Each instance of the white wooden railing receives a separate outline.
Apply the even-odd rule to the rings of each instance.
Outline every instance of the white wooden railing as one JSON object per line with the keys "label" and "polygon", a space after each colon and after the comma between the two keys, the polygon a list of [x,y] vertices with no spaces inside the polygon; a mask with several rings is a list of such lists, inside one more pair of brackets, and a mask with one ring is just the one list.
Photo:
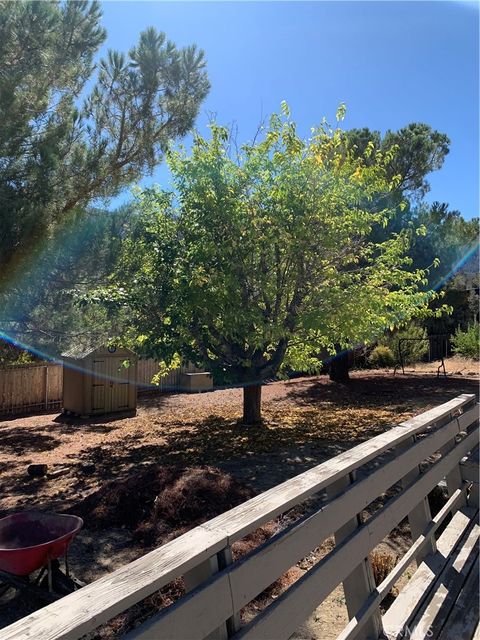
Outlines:
{"label": "white wooden railing", "polygon": [[[148,554],[0,631],[0,640],[39,639],[46,640],[77,639],[183,575],[188,594],[130,633],[128,637],[140,640],[180,640],[233,637],[237,639],[286,640],[336,587],[343,582],[350,622],[340,637],[344,640],[355,638],[378,638],[383,630],[379,604],[413,559],[418,562],[435,547],[434,533],[448,514],[462,506],[469,497],[469,484],[462,479],[460,463],[463,457],[478,445],[478,406],[473,395],[461,395],[349,450],[279,485],[194,529]],[[334,532],[336,546],[271,604],[246,625],[241,626],[239,611],[287,570],[306,556]],[[414,544],[379,588],[375,588],[368,554],[408,515]],[[322,496],[320,506],[277,534],[266,543],[240,560],[232,563],[231,545],[275,517],[314,496]],[[427,499],[428,492],[445,480],[450,498],[447,504],[432,520]],[[402,488],[364,522],[361,516],[363,510],[395,485]]]}

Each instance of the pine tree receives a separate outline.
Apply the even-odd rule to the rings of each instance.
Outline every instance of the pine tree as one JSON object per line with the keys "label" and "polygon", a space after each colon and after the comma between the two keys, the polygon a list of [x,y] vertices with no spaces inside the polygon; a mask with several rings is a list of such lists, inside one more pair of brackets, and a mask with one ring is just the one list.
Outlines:
{"label": "pine tree", "polygon": [[[7,288],[35,246],[50,233],[57,223],[66,221],[76,208],[83,208],[96,198],[115,196],[126,186],[154,168],[161,160],[170,142],[189,131],[209,88],[203,52],[192,46],[180,49],[153,28],[149,28],[140,35],[139,43],[126,54],[112,51],[95,66],[95,56],[106,35],[100,23],[101,13],[98,2],[74,1],[12,2],[0,0],[0,293]],[[86,85],[91,79],[94,86],[86,96]]]}

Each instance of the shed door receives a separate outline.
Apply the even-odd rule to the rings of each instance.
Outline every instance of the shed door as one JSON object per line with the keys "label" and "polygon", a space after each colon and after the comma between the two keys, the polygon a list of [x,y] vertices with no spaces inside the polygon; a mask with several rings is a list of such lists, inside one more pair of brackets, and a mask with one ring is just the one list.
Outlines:
{"label": "shed door", "polygon": [[111,410],[110,393],[110,388],[109,381],[107,377],[107,360],[104,358],[97,358],[93,360],[93,367],[92,412],[106,412]]}
{"label": "shed door", "polygon": [[111,392],[111,409],[112,411],[129,409],[129,389],[130,369],[124,365],[130,364],[129,360],[123,357],[109,357],[109,365],[111,380],[110,388]]}

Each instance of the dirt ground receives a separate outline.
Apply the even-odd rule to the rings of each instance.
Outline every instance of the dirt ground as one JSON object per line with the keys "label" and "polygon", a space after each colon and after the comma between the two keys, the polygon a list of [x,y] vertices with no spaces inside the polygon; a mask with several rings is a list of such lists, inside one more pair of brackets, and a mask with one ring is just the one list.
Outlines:
{"label": "dirt ground", "polygon": [[[249,429],[240,423],[242,396],[241,389],[229,389],[200,394],[161,395],[141,398],[136,417],[96,418],[88,421],[72,420],[56,413],[9,419],[0,421],[0,518],[21,509],[34,507],[59,512],[69,509],[108,481],[125,479],[141,466],[152,462],[162,465],[214,465],[259,493],[361,442],[426,409],[463,393],[478,393],[478,369],[475,364],[453,359],[445,362],[449,376],[436,378],[436,366],[407,370],[405,375],[382,371],[354,372],[348,385],[331,384],[326,376],[300,378],[265,385],[263,392],[264,426]],[[77,576],[88,582],[138,557],[139,550],[125,543],[129,535],[122,526],[105,531],[89,531],[87,522],[73,545],[71,561]],[[302,627],[295,637],[304,640],[311,638],[334,639],[347,621],[343,593],[340,586]],[[0,607],[0,627],[28,613],[34,605],[17,600],[14,607],[7,603]],[[26,471],[30,463],[48,464],[49,472],[66,467],[66,474],[54,478],[31,478]],[[402,555],[408,543],[399,531],[384,544],[395,554]]]}

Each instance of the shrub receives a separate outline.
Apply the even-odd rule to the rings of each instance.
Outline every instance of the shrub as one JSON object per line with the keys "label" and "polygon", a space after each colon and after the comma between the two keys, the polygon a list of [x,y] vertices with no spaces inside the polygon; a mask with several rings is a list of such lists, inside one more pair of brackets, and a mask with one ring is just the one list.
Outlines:
{"label": "shrub", "polygon": [[480,339],[479,324],[475,323],[476,324],[470,325],[465,331],[458,327],[452,340],[453,348],[454,353],[466,357],[472,358],[479,361],[480,353],[480,348],[479,343]]}
{"label": "shrub", "polygon": [[395,567],[397,558],[394,555],[380,551],[375,550],[370,555],[370,557],[375,583],[377,587],[389,574],[393,569]]}
{"label": "shrub", "polygon": [[[379,344],[385,346],[389,347],[391,351],[395,354],[395,360],[400,362],[399,345],[399,340],[406,339],[401,345],[404,364],[409,365],[421,361],[428,352],[429,346],[426,329],[413,322],[405,327],[392,332],[389,332],[379,340]],[[416,340],[408,340],[413,338]]]}
{"label": "shrub", "polygon": [[368,358],[368,362],[372,367],[379,368],[386,368],[394,366],[395,362],[395,357],[391,349],[387,346],[382,345],[378,345],[373,349]]}

